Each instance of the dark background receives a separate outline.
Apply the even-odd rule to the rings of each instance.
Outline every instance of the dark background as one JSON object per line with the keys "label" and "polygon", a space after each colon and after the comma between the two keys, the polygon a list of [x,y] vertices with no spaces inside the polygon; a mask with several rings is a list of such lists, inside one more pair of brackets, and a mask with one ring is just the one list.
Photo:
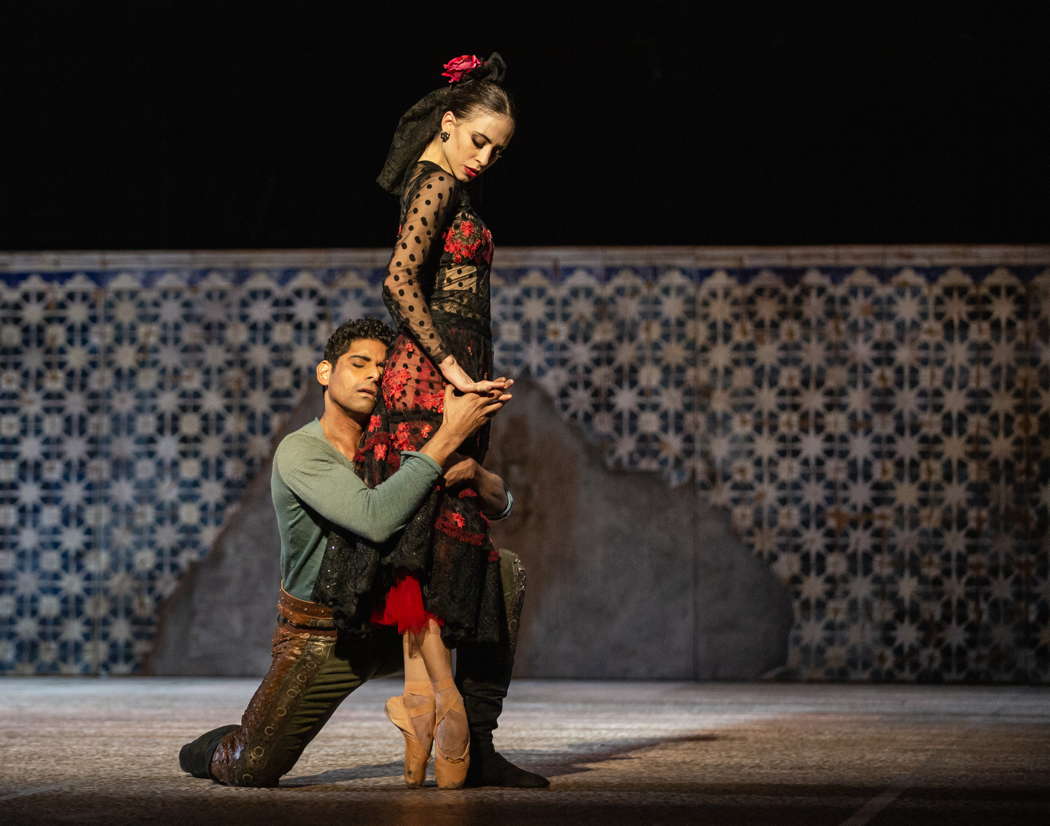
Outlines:
{"label": "dark background", "polygon": [[717,14],[694,3],[645,2],[621,17],[611,7],[562,4],[373,4],[367,16],[357,3],[264,4],[167,2],[36,2],[6,4],[2,55],[7,149],[0,213],[0,241],[6,250],[251,248],[387,246],[396,225],[396,207],[374,182],[398,117],[418,96],[443,83],[441,64],[459,54],[501,51],[509,66],[507,85],[519,104],[519,127],[504,160],[475,185],[477,202],[500,245],[1032,242],[1048,240],[1047,31],[1032,12],[940,16],[853,9],[834,16],[753,8]]}

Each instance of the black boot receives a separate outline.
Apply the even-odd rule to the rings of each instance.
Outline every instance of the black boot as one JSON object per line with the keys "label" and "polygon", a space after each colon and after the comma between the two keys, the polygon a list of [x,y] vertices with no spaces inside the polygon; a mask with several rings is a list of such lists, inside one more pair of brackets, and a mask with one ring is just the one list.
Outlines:
{"label": "black boot", "polygon": [[493,736],[509,685],[513,663],[512,651],[506,646],[498,645],[460,646],[457,655],[457,683],[463,696],[470,729],[471,745],[470,749],[471,761],[465,783],[466,787],[491,786],[522,788],[545,788],[550,785],[548,780],[540,775],[523,770],[508,761],[493,748]]}
{"label": "black boot", "polygon": [[179,764],[182,769],[195,777],[202,778],[211,778],[209,768],[213,754],[223,737],[230,732],[241,727],[238,725],[227,725],[208,731],[193,741],[184,745],[181,749],[179,755]]}
{"label": "black boot", "polygon": [[479,743],[471,742],[471,757],[465,787],[493,786],[519,788],[547,788],[550,784],[548,779],[538,774],[521,769],[507,760],[495,750],[491,741],[483,741]]}

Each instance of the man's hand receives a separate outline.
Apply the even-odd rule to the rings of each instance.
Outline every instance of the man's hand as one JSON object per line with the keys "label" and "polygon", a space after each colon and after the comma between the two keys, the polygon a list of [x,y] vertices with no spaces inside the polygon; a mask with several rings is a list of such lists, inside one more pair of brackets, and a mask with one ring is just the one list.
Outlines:
{"label": "man's hand", "polygon": [[481,466],[475,459],[454,452],[446,464],[444,478],[446,487],[453,487],[460,484],[467,484],[476,485],[478,479]]}
{"label": "man's hand", "polygon": [[448,461],[444,476],[446,487],[450,488],[463,484],[473,487],[478,493],[482,501],[483,511],[488,515],[498,515],[506,509],[508,501],[504,480],[497,474],[487,470],[475,460],[454,452]]}
{"label": "man's hand", "polygon": [[492,419],[512,397],[511,394],[496,390],[488,394],[467,393],[461,395],[450,385],[446,385],[445,390],[443,419],[441,425],[432,438],[421,448],[421,452],[429,456],[443,466],[454,451],[471,435]]}
{"label": "man's hand", "polygon": [[446,385],[445,390],[443,419],[441,429],[448,429],[450,435],[459,437],[460,443],[490,421],[513,396],[509,393],[498,391],[487,393],[458,393],[452,385]]}

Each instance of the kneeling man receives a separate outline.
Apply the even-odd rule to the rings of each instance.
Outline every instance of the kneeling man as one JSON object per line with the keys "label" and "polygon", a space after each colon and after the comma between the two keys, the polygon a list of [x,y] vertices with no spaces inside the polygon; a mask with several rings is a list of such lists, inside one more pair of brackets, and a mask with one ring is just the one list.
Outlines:
{"label": "kneeling man", "polygon": [[[377,542],[386,541],[408,522],[449,462],[448,479],[471,478],[493,519],[507,516],[514,501],[499,476],[454,455],[459,445],[498,412],[510,397],[446,393],[442,425],[419,451],[403,451],[400,469],[382,484],[370,489],[354,472],[354,456],[377,398],[386,352],[394,333],[381,321],[365,319],[345,323],[330,336],[315,375],[325,389],[323,415],[283,438],[274,456],[271,488],[281,541],[282,579],[271,666],[238,724],[210,730],[182,748],[179,762],[184,771],[231,786],[273,786],[293,766],[304,749],[347,696],[371,677],[390,675],[402,669],[402,640],[392,627],[378,627],[366,636],[350,636],[338,630],[329,607],[310,600],[323,556],[330,524]],[[514,637],[524,584],[521,566],[511,554],[504,561],[508,631],[500,645],[461,646],[457,653],[456,683],[463,698],[470,727],[471,753],[467,786],[546,787],[547,779],[514,766],[493,749],[492,736],[510,683]]]}

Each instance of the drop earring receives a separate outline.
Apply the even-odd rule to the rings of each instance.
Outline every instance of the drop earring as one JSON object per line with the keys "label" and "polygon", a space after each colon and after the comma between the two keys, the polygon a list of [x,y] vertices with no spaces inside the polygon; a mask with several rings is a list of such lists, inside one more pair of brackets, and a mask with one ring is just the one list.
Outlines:
{"label": "drop earring", "polygon": [[440,135],[440,139],[444,142],[447,142],[450,136],[450,134],[449,133],[445,131],[441,131],[439,137]]}

